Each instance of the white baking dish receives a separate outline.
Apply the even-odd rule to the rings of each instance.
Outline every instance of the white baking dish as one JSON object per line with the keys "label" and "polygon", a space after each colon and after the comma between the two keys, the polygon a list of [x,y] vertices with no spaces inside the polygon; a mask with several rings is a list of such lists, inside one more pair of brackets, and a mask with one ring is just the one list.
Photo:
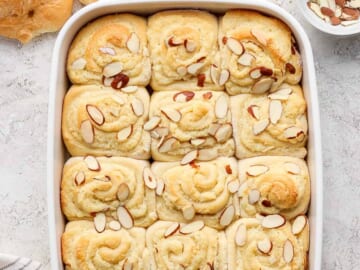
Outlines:
{"label": "white baking dish", "polygon": [[240,0],[213,0],[207,1],[199,0],[195,1],[191,0],[172,1],[168,0],[132,0],[130,4],[120,0],[102,1],[85,7],[69,19],[59,34],[54,48],[50,83],[49,106],[47,168],[48,192],[48,205],[51,259],[51,270],[64,270],[61,258],[61,235],[64,229],[64,218],[61,211],[60,202],[60,185],[62,168],[67,155],[61,139],[61,114],[64,95],[68,89],[69,83],[66,76],[65,68],[67,52],[71,42],[78,30],[88,22],[100,16],[117,12],[132,12],[147,15],[163,9],[186,8],[198,8],[217,13],[222,13],[229,9],[241,8],[258,10],[283,20],[292,30],[297,40],[303,60],[303,87],[308,106],[309,125],[308,162],[311,178],[311,203],[309,215],[311,233],[310,237],[311,241],[309,258],[310,270],[321,270],[322,236],[322,218],[323,214],[322,203],[323,198],[322,175],[321,142],[319,110],[315,73],[312,51],[308,37],[299,23],[289,14],[279,7],[266,1]]}

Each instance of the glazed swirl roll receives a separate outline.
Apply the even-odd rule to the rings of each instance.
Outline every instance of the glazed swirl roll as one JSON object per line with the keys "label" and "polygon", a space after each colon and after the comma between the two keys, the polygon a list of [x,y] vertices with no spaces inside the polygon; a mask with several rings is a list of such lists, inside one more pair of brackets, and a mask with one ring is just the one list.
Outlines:
{"label": "glazed swirl roll", "polygon": [[102,84],[118,89],[131,85],[144,86],[148,84],[151,76],[151,67],[147,45],[146,30],[146,20],[141,17],[129,14],[117,14],[103,17],[92,22],[82,28],[73,41],[69,51],[67,63],[67,69],[68,75],[72,83],[77,84]]}
{"label": "glazed swirl roll", "polygon": [[63,212],[68,220],[91,219],[98,213],[105,213],[108,218],[119,220],[122,222],[119,208],[126,209],[132,219],[132,223],[136,226],[146,227],[153,223],[157,218],[155,207],[155,192],[145,184],[144,172],[149,169],[149,163],[146,161],[142,161],[119,157],[110,157],[112,158],[87,156],[70,158],[66,163],[63,170],[61,188],[61,203]]}
{"label": "glazed swirl roll", "polygon": [[[176,10],[157,13],[149,18],[148,36],[152,65],[152,74],[151,85],[154,90],[199,90],[203,89],[222,90],[224,87],[224,82],[220,82],[220,60],[217,41],[218,27],[217,18],[213,15],[207,12],[191,10]],[[210,70],[213,65],[213,75],[210,74]]]}
{"label": "glazed swirl roll", "polygon": [[257,214],[267,215],[272,214],[280,214],[288,219],[291,219],[299,215],[307,213],[310,199],[310,182],[308,170],[305,162],[301,159],[290,157],[262,156],[239,161],[239,178],[241,185],[239,191],[234,197],[234,204],[237,210],[237,213],[243,217],[253,217]]}
{"label": "glazed swirl roll", "polygon": [[74,221],[67,224],[62,239],[62,252],[63,260],[67,270],[110,269],[116,270],[129,269],[140,270],[145,268],[143,257],[146,255],[145,242],[145,231],[143,228],[121,229],[116,231],[108,228],[102,233],[98,233],[94,228],[93,222],[87,221]]}
{"label": "glazed swirl roll", "polygon": [[306,113],[306,103],[300,86],[294,85],[283,84],[278,91],[268,95],[255,95],[245,94],[231,97],[231,104],[234,136],[236,147],[236,155],[239,159],[262,155],[284,155],[304,158],[307,153],[306,146],[308,127]]}
{"label": "glazed swirl roll", "polygon": [[177,162],[165,163],[156,162],[152,164],[152,169],[159,183],[163,182],[163,187],[156,190],[157,198],[157,212],[160,219],[170,221],[187,222],[191,220],[203,220],[207,226],[219,229],[228,225],[236,218],[235,213],[235,208],[232,203],[232,192],[236,192],[239,185],[237,177],[237,167],[236,160],[232,158],[220,158],[212,161],[195,163],[187,165],[181,165]]}
{"label": "glazed swirl roll", "polygon": [[152,139],[151,149],[154,160],[161,161],[176,161],[184,159],[187,154],[191,155],[195,152],[195,158],[199,160],[211,160],[219,156],[233,156],[235,148],[232,136],[232,129],[230,107],[230,101],[226,93],[213,91],[184,91],[174,92],[166,91],[154,93],[151,98],[150,113],[149,122],[143,127],[150,131]]}
{"label": "glazed swirl roll", "polygon": [[189,270],[226,269],[226,242],[224,232],[219,232],[211,228],[204,226],[203,222],[198,221],[188,224],[182,224],[175,222],[158,221],[149,228],[146,233],[146,244],[150,255],[149,266],[148,270],[167,270],[165,269],[182,270],[184,269]]}
{"label": "glazed swirl roll", "polygon": [[219,41],[222,59],[222,69],[228,69],[230,75],[229,79],[226,83],[226,89],[230,95],[235,95],[241,93],[249,93],[260,94],[269,91],[276,91],[283,82],[295,84],[300,82],[302,75],[302,67],[301,58],[296,48],[295,40],[292,36],[291,31],[284,23],[277,19],[266,16],[254,11],[238,10],[233,10],[226,13],[220,20]]}
{"label": "glazed swirl roll", "polygon": [[148,159],[150,156],[150,146],[151,140],[149,132],[143,130],[143,124],[148,119],[149,103],[149,96],[145,88],[139,87],[131,87],[132,93],[128,93],[123,91],[116,91],[108,87],[93,85],[85,85],[83,86],[72,86],[65,97],[63,108],[62,123],[62,133],[64,142],[70,154],[74,156],[83,156],[89,154],[99,156],[123,156],[141,159]]}

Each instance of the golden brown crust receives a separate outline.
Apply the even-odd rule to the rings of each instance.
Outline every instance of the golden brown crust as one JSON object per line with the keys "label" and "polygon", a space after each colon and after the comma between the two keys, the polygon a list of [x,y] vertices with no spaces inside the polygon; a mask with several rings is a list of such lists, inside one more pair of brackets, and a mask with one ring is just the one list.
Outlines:
{"label": "golden brown crust", "polygon": [[0,35],[10,38],[17,39],[23,43],[27,43],[33,38],[43,33],[52,32],[59,30],[71,14],[73,1],[71,0],[34,0],[30,1],[14,0],[0,0]]}

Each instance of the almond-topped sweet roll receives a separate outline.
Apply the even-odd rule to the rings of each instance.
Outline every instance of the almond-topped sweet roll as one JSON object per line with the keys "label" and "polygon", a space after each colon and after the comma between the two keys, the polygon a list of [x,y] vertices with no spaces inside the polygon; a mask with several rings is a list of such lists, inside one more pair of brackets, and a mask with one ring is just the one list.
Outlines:
{"label": "almond-topped sweet roll", "polygon": [[222,71],[220,68],[220,58],[217,41],[218,29],[218,22],[215,16],[206,12],[194,10],[171,10],[157,13],[149,18],[148,29],[148,36],[152,67],[152,72],[151,85],[154,90],[199,90],[204,89],[223,90],[225,82],[228,78],[228,74],[227,70]]}
{"label": "almond-topped sweet roll", "polygon": [[218,91],[164,91],[154,93],[151,97],[149,120],[144,126],[144,129],[149,131],[152,138],[151,149],[153,159],[157,161],[181,161],[184,165],[194,160],[212,160],[219,156],[233,156],[234,152],[234,142],[232,136],[233,130],[231,122],[230,101],[226,93]]}
{"label": "almond-topped sweet roll", "polygon": [[251,218],[243,218],[234,223],[226,229],[227,247],[227,260],[228,270],[244,270],[265,269],[288,270],[303,270],[308,269],[308,262],[307,253],[309,249],[309,222],[305,216],[301,216],[291,223],[287,221],[280,215],[270,215],[261,219]]}
{"label": "almond-topped sweet roll", "polygon": [[77,85],[70,88],[65,97],[63,106],[62,123],[62,131],[63,139],[69,153],[73,156],[83,156],[89,154],[97,156],[122,156],[140,159],[148,159],[150,156],[150,150],[151,138],[149,132],[145,131],[143,127],[148,118],[149,106],[149,95],[145,88],[134,86],[128,86],[119,91],[115,90],[110,87],[106,87],[98,85]]}
{"label": "almond-topped sweet roll", "polygon": [[149,82],[151,75],[151,67],[147,45],[146,31],[147,27],[146,19],[141,17],[129,14],[117,14],[99,18],[90,23],[80,30],[73,42],[69,50],[67,62],[67,72],[70,79],[73,84],[101,84],[118,89],[131,85],[146,86]]}
{"label": "almond-topped sweet roll", "polygon": [[146,227],[152,224],[157,218],[155,206],[155,192],[156,182],[150,171],[149,162],[119,157],[102,157],[87,156],[83,157],[74,157],[69,159],[66,163],[63,169],[61,188],[61,200],[62,210],[68,220],[79,220],[81,219],[94,220],[107,217],[119,221],[122,226],[126,228],[130,228],[136,226]]}
{"label": "almond-topped sweet roll", "polygon": [[162,270],[171,269],[178,270],[182,269],[187,270],[195,270],[216,269],[223,270],[227,269],[226,256],[226,244],[225,233],[205,226],[203,221],[196,221],[188,224],[173,222],[158,221],[148,228],[146,232],[146,244],[149,255],[149,262],[144,269],[151,270]]}
{"label": "almond-topped sweet roll", "polygon": [[238,191],[240,185],[237,176],[237,161],[233,158],[220,158],[215,160],[206,162],[196,162],[186,165],[182,165],[178,162],[156,162],[152,164],[152,170],[157,180],[156,196],[157,194],[156,204],[157,212],[160,219],[169,221],[186,222],[197,220],[202,220],[208,226],[218,229],[224,228],[237,218],[235,214],[235,207],[233,204],[232,194]]}
{"label": "almond-topped sweet roll", "polygon": [[304,160],[292,157],[280,156],[263,156],[246,159],[239,161],[239,173],[240,187],[238,191],[234,196],[234,204],[237,215],[244,217],[254,217],[259,214],[262,215],[279,214],[288,219],[296,218],[296,216],[306,214],[309,205],[310,197],[310,180],[307,166]]}
{"label": "almond-topped sweet roll", "polygon": [[257,95],[245,94],[231,97],[231,108],[232,114],[233,130],[236,147],[236,156],[240,159],[256,156],[265,155],[282,155],[303,158],[307,155],[306,144],[308,133],[308,127],[306,113],[306,104],[300,85],[293,85],[283,84],[278,91],[268,94]]}
{"label": "almond-topped sweet roll", "polygon": [[137,228],[127,229],[112,225],[111,221],[107,223],[105,219],[96,223],[89,221],[75,221],[69,222],[66,226],[65,231],[62,237],[62,253],[63,261],[67,270],[89,270],[87,269],[120,270],[127,269],[140,270],[145,269],[146,265],[142,257],[147,256],[147,251],[145,247],[145,229],[141,228]]}
{"label": "almond-topped sweet roll", "polygon": [[282,22],[276,18],[270,17],[254,11],[242,10],[233,10],[228,12],[220,19],[219,40],[222,63],[220,68],[228,70],[230,76],[225,86],[228,93],[232,95],[243,93],[261,94],[270,91],[276,91],[283,82],[294,84],[300,83],[302,75],[302,66],[301,57],[296,48],[295,40],[292,36],[291,30]]}

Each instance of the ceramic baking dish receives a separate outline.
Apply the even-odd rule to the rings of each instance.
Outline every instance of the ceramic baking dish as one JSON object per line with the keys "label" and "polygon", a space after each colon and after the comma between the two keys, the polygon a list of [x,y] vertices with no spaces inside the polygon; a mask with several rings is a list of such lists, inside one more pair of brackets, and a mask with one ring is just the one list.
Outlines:
{"label": "ceramic baking dish", "polygon": [[299,23],[289,14],[278,6],[266,1],[240,0],[210,0],[206,1],[180,0],[175,1],[165,0],[132,0],[128,3],[120,0],[105,1],[105,0],[85,7],[72,16],[62,29],[58,36],[53,53],[50,86],[49,103],[47,169],[48,193],[48,205],[51,263],[51,270],[64,270],[61,258],[61,236],[64,229],[65,222],[60,205],[60,185],[62,168],[67,155],[61,136],[61,115],[64,96],[69,86],[65,68],[67,52],[72,40],[81,27],[91,20],[103,15],[119,12],[131,12],[146,15],[165,9],[188,8],[197,8],[210,11],[214,13],[223,13],[229,9],[239,8],[257,10],[283,20],[292,30],[298,43],[300,52],[302,56],[304,73],[302,82],[305,96],[308,106],[309,130],[308,155],[307,159],[311,177],[311,204],[309,213],[310,227],[310,240],[309,265],[311,270],[321,270],[322,240],[322,218],[323,214],[322,203],[323,198],[322,175],[321,141],[319,111],[315,72],[312,51],[308,37]]}

